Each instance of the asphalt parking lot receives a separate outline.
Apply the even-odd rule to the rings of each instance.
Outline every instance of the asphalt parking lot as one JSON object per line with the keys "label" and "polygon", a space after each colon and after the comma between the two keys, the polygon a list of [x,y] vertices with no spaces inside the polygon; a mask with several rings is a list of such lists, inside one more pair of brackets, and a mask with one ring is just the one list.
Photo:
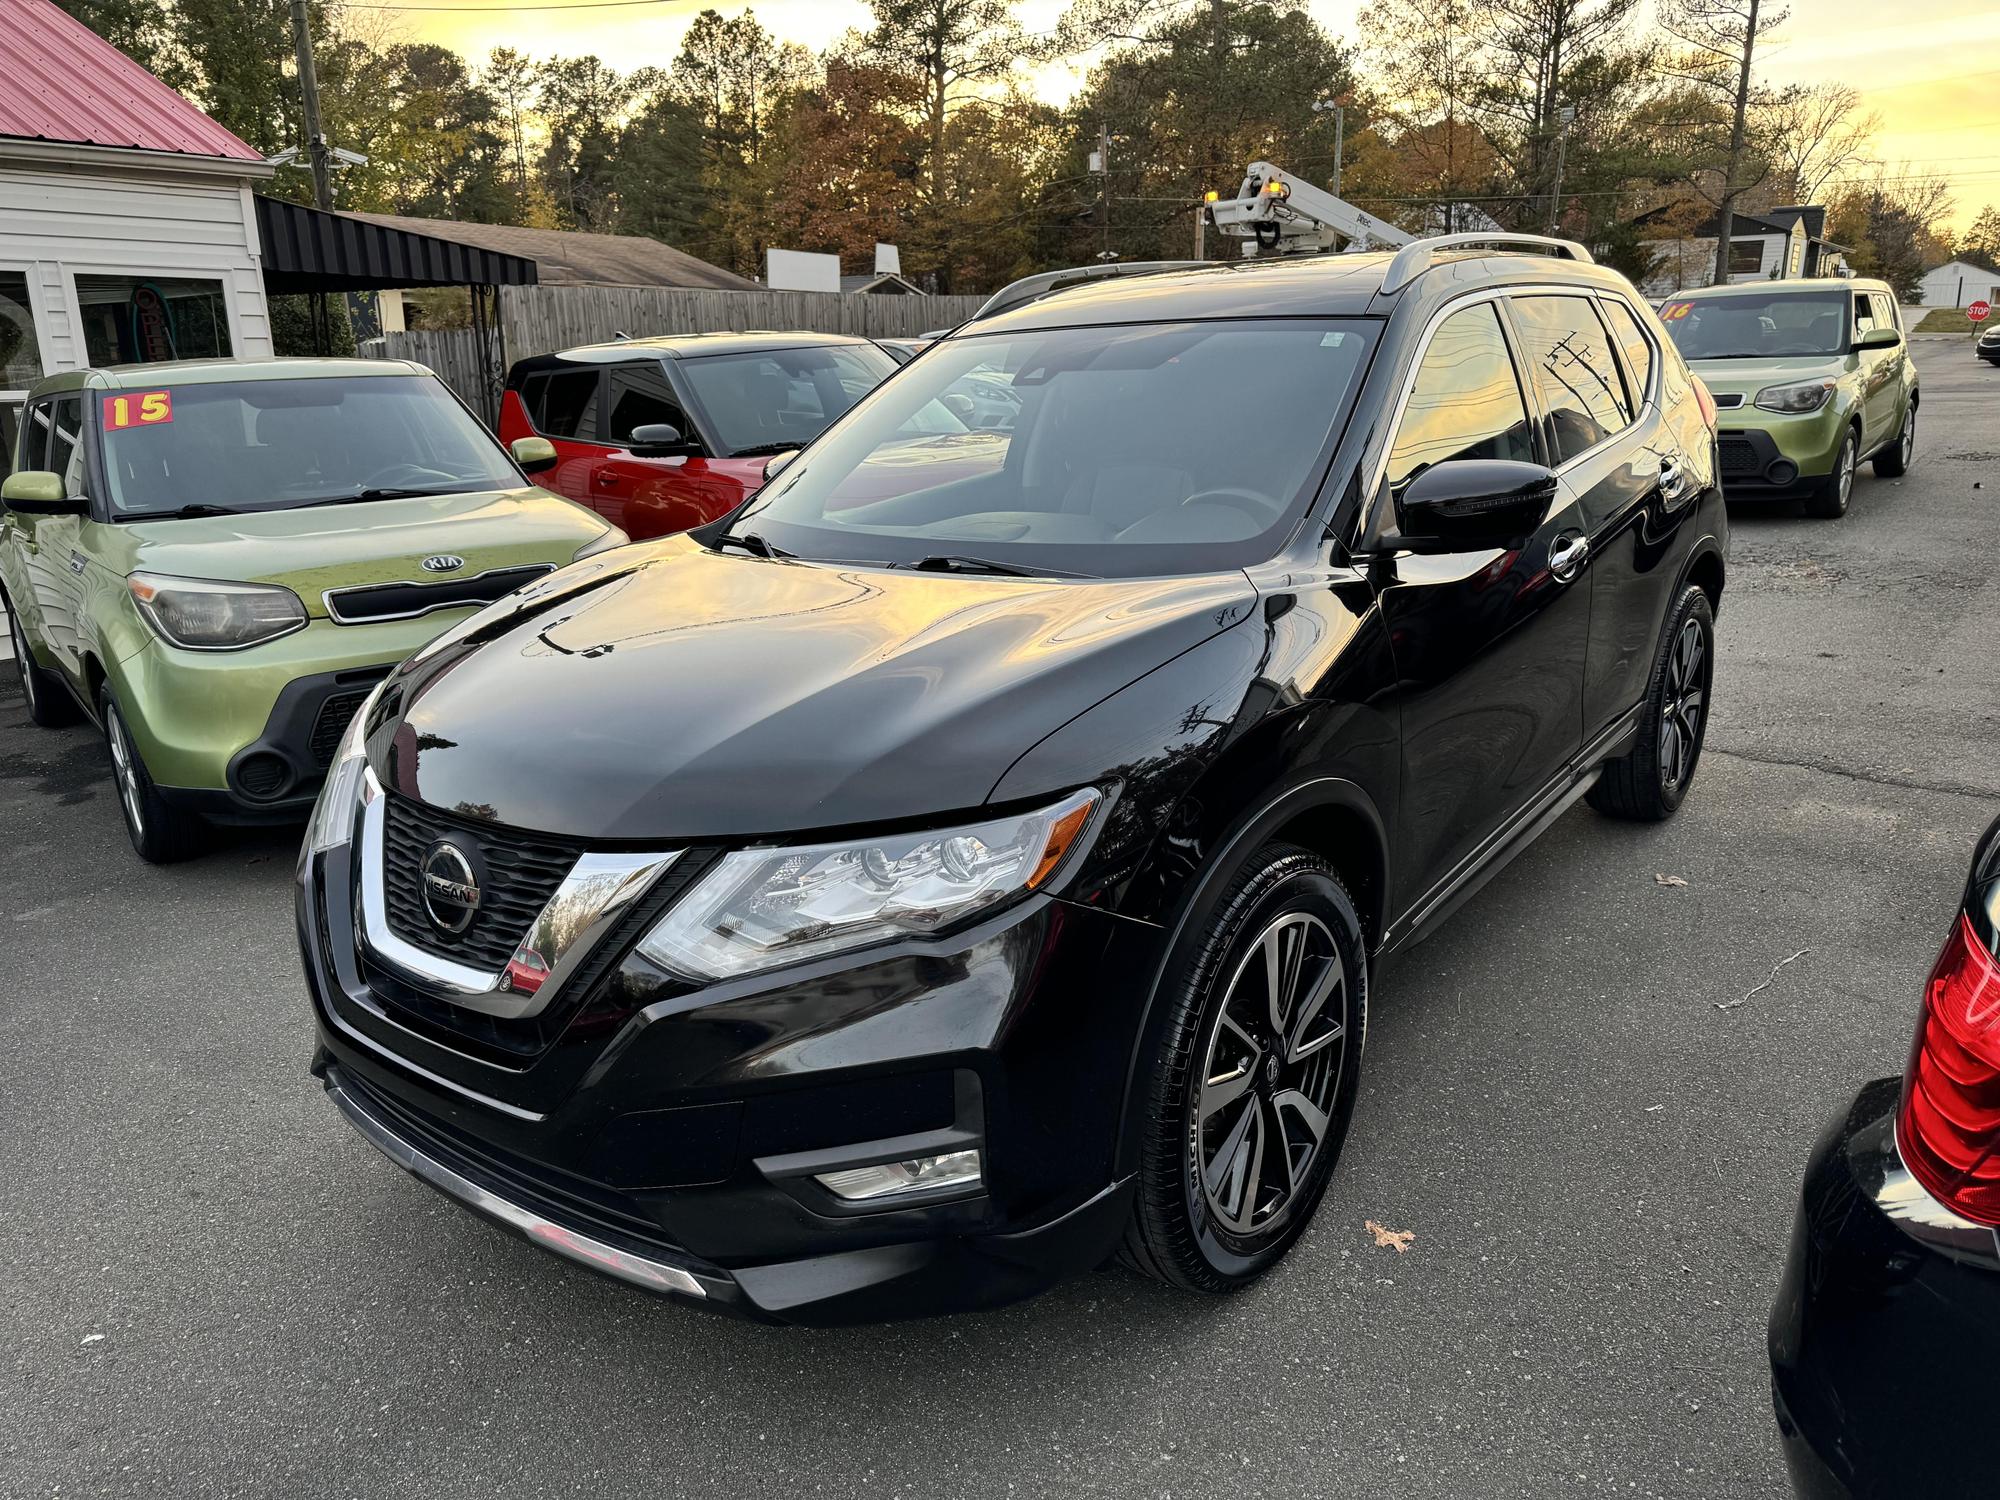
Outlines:
{"label": "asphalt parking lot", "polygon": [[[246,837],[187,867],[145,868],[127,848],[96,736],[27,726],[10,673],[0,692],[0,1278],[0,1496],[397,1497],[791,1495],[1775,1496],[1785,1491],[1767,1397],[1763,1326],[1811,1139],[1863,1080],[1897,1071],[1973,839],[2000,804],[2000,376],[1959,342],[1924,341],[1920,461],[1901,483],[1863,477],[1844,521],[1738,508],[1709,749],[1686,808],[1664,827],[1617,826],[1580,807],[1382,982],[1354,1135],[1313,1231],[1276,1274],[1232,1301],[1196,1302],[1111,1269],[998,1314],[815,1333],[749,1326],[637,1297],[492,1232],[393,1169],[351,1131],[304,1073],[310,1035],[290,924],[294,834]],[[1377,1246],[1369,1221],[1416,1235],[1406,1254]]]}

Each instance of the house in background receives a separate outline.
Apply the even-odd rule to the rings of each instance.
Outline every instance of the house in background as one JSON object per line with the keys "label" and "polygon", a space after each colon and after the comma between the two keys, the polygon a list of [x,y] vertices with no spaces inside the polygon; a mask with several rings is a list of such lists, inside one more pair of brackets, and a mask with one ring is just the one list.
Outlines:
{"label": "house in background", "polygon": [[[1732,214],[1729,278],[1731,282],[1840,275],[1844,267],[1841,247],[1824,238],[1825,209],[1817,204],[1774,208],[1758,214],[1739,211]],[[1630,221],[1650,250],[1653,268],[1639,283],[1646,296],[1662,297],[1691,286],[1710,285],[1719,230],[1718,214],[1711,210],[1693,223],[1687,223],[1686,205],[1662,205]]]}
{"label": "house in background", "polygon": [[1948,262],[1926,273],[1919,284],[1918,304],[1927,308],[1962,308],[1982,299],[1990,303],[2000,303],[2000,273],[1975,263],[1960,259]]}
{"label": "house in background", "polygon": [[[602,286],[754,291],[758,284],[652,238],[440,220],[349,211],[341,217],[395,231],[423,236],[534,263],[540,286]],[[382,332],[402,332],[407,325],[401,296],[392,291],[380,293],[378,304]]]}
{"label": "house in background", "polygon": [[922,289],[902,276],[899,272],[877,272],[869,274],[843,275],[839,279],[840,291],[845,294],[883,295],[922,295]]}
{"label": "house in background", "polygon": [[97,364],[206,356],[268,357],[272,349],[252,188],[274,174],[256,151],[48,0],[0,0],[0,252],[0,473],[9,468],[26,388],[46,374]]}

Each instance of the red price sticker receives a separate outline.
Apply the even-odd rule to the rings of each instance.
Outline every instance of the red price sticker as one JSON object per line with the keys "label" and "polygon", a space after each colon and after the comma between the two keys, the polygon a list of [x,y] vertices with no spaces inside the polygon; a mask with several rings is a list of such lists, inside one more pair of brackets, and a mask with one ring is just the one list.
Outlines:
{"label": "red price sticker", "polygon": [[161,390],[105,398],[102,419],[107,430],[117,430],[138,426],[170,423],[173,419],[171,391]]}
{"label": "red price sticker", "polygon": [[1665,304],[1659,314],[1663,321],[1671,321],[1684,318],[1690,314],[1693,309],[1693,303],[1686,301]]}

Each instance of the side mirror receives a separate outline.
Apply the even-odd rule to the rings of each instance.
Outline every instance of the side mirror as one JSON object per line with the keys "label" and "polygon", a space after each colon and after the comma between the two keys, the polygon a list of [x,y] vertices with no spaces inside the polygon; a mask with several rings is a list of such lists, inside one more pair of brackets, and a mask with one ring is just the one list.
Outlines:
{"label": "side mirror", "polygon": [[1541,465],[1505,459],[1444,460],[1413,478],[1397,502],[1398,525],[1406,541],[1414,547],[1447,552],[1519,545],[1541,525],[1558,490],[1554,472]]}
{"label": "side mirror", "polygon": [[1860,350],[1895,347],[1903,343],[1902,334],[1893,327],[1877,326],[1864,331],[1855,341],[1854,348]]}
{"label": "side mirror", "polygon": [[515,439],[510,445],[510,451],[515,461],[524,473],[531,475],[545,471],[558,463],[559,456],[553,444],[549,439],[539,436],[526,436]]}
{"label": "side mirror", "polygon": [[976,414],[976,406],[971,397],[963,393],[953,392],[940,397],[942,404],[955,416],[970,425]]}
{"label": "side mirror", "polygon": [[7,476],[0,484],[0,500],[10,509],[26,514],[79,515],[88,513],[88,503],[83,497],[69,497],[63,477],[50,470],[25,470]]}
{"label": "side mirror", "polygon": [[765,483],[769,482],[798,456],[799,449],[789,449],[774,455],[768,460],[763,469],[763,479]]}
{"label": "side mirror", "polygon": [[655,423],[636,426],[631,432],[631,452],[635,457],[656,458],[688,457],[699,455],[701,451],[699,442],[685,438],[678,427],[667,423]]}

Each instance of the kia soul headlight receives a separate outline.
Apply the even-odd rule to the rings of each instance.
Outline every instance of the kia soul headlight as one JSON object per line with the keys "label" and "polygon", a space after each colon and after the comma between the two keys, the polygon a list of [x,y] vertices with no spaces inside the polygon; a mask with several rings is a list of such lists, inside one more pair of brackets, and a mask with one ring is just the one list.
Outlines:
{"label": "kia soul headlight", "polygon": [[1056,872],[1085,829],[1100,797],[1084,790],[1034,811],[955,828],[851,842],[742,850],[726,856],[674,907],[638,946],[648,958],[692,978],[718,980],[899,937],[929,934],[1043,886]]}
{"label": "kia soul headlight", "polygon": [[1816,379],[1766,387],[1757,392],[1753,404],[1760,409],[1785,414],[1798,414],[1816,411],[1826,403],[1836,386],[1836,382],[1830,379]]}
{"label": "kia soul headlight", "polygon": [[134,601],[151,628],[168,643],[183,649],[217,651],[241,649],[271,641],[306,626],[308,614],[297,594],[281,586],[174,577],[134,571],[126,580]]}

